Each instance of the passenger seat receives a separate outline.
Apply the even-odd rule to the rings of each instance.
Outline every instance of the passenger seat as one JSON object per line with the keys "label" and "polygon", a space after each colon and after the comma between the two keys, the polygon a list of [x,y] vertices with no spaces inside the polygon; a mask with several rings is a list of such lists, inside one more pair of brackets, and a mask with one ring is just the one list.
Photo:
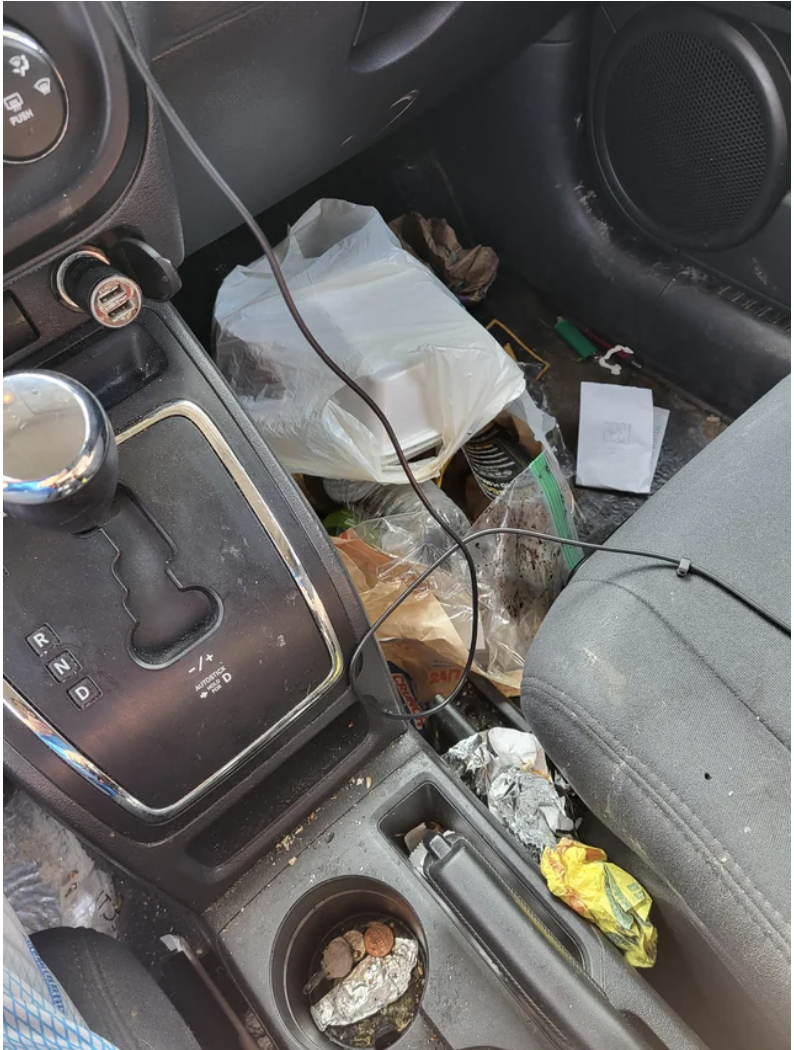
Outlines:
{"label": "passenger seat", "polygon": [[[730,596],[700,578],[678,578],[671,568],[627,556],[598,553],[583,565],[550,611],[528,655],[522,693],[522,708],[540,742],[594,814],[622,843],[637,876],[648,879],[661,925],[658,969],[669,974],[683,997],[700,1003],[701,1018],[726,1021],[721,1046],[790,1046],[790,638]],[[790,380],[778,385],[648,501],[610,540],[611,544],[685,557],[727,581],[790,624]]]}

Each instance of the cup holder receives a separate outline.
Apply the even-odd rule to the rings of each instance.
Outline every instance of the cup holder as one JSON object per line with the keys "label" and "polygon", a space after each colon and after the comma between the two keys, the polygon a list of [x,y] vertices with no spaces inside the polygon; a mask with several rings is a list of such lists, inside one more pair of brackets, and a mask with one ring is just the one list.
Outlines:
{"label": "cup holder", "polygon": [[[320,953],[330,937],[340,935],[345,928],[368,922],[389,919],[417,940],[424,981],[427,973],[427,947],[424,932],[415,912],[403,898],[386,884],[370,878],[351,876],[328,881],[314,888],[291,909],[278,932],[274,946],[272,965],[273,989],[282,1018],[294,1036],[307,1047],[320,1050],[353,1044],[341,1042],[330,1028],[323,1034],[315,1025],[310,1012],[311,999],[306,989],[317,967]],[[384,1050],[398,1044],[409,1025],[401,1031],[393,1029],[378,1032],[369,1050]]]}

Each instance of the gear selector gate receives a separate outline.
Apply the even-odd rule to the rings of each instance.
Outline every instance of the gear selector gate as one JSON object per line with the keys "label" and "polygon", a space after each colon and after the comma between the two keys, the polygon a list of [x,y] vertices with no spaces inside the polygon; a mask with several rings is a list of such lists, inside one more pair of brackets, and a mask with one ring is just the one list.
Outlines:
{"label": "gear selector gate", "polygon": [[[258,495],[244,495],[244,472],[210,418],[191,401],[167,404],[118,435],[118,448],[103,408],[87,389],[54,373],[14,373],[4,379],[6,446],[17,449],[5,487],[6,650],[4,675],[16,694],[11,710],[20,717],[46,721],[39,738],[137,817],[156,822],[177,813],[288,725],[339,675],[341,663],[333,630],[292,558],[290,545]],[[48,463],[37,459],[37,434],[47,429]],[[7,406],[22,399],[26,404],[15,414]]]}

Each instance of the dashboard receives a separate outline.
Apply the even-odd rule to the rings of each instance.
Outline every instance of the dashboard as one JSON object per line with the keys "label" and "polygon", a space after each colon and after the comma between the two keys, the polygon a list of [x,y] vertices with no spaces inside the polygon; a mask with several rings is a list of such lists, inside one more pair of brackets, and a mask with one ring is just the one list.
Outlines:
{"label": "dashboard", "polygon": [[[281,3],[154,4],[150,25],[154,73],[206,152],[255,213],[260,212],[413,119],[423,111],[511,57],[527,43],[543,35],[569,5],[556,3],[522,4],[469,2]],[[192,251],[238,224],[236,216],[179,143],[169,139],[188,251]]]}
{"label": "dashboard", "polygon": [[[459,88],[545,32],[567,4],[448,3],[155,3],[121,4],[132,31],[171,101],[200,143],[253,211],[257,213],[335,166]],[[100,3],[57,2],[8,2],[4,7],[4,207],[6,284],[41,265],[51,255],[110,228],[132,229],[178,265],[184,256],[238,225],[236,216],[178,141],[163,129],[134,70],[129,65]]]}
{"label": "dashboard", "polygon": [[[509,63],[518,52],[550,31],[564,34],[569,3],[397,2],[205,2],[197,4],[161,1],[119,4],[131,31],[165,93],[205,152],[254,214],[260,214],[455,93]],[[89,244],[108,254],[119,239],[138,238],[174,265],[239,225],[238,215],[162,119],[120,46],[102,4],[63,0],[46,3],[12,0],[4,5],[4,358],[12,363],[86,321],[53,296],[53,277],[67,254]],[[755,4],[751,15],[772,30],[781,29],[790,15],[778,5]],[[717,271],[731,274],[743,262],[720,257],[712,260]],[[715,5],[746,16],[748,4]],[[788,224],[789,198],[779,211]]]}

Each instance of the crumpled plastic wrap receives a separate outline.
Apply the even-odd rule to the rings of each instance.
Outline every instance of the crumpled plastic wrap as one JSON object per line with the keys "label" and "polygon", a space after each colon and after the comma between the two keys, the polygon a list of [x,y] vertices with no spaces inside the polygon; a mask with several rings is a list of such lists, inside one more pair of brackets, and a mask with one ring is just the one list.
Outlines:
{"label": "crumpled plastic wrap", "polygon": [[[397,687],[408,709],[417,712],[432,702],[436,693],[446,694],[460,679],[472,631],[472,608],[470,588],[460,566],[439,569],[422,587],[414,591],[377,631],[377,636]],[[359,594],[370,622],[374,622],[404,591],[424,567],[422,550],[425,541],[416,535],[426,517],[413,514],[364,523],[334,538],[333,543]],[[396,552],[407,548],[420,560],[415,561]]]}
{"label": "crumpled plastic wrap", "polygon": [[55,927],[88,927],[115,937],[118,923],[115,890],[111,876],[98,868],[71,831],[47,813],[25,792],[18,790],[4,808],[3,835],[3,893],[28,934]]}
{"label": "crumpled plastic wrap", "polygon": [[418,960],[418,944],[414,939],[398,936],[390,953],[384,957],[367,956],[342,980],[311,1008],[311,1015],[319,1030],[323,1032],[330,1026],[344,1026],[359,1022],[398,1000],[408,990],[413,970]]}
{"label": "crumpled plastic wrap", "polygon": [[506,411],[512,416],[518,425],[525,425],[533,435],[536,435],[543,449],[551,453],[557,464],[562,475],[569,484],[573,482],[576,469],[576,459],[567,447],[556,419],[551,409],[546,388],[533,377],[526,363],[519,363],[525,377],[526,390],[519,399],[508,406]]}
{"label": "crumpled plastic wrap", "polygon": [[625,953],[626,962],[639,968],[651,968],[657,959],[657,931],[649,919],[652,899],[642,885],[623,869],[607,860],[607,854],[600,849],[564,837],[556,846],[545,849],[541,859],[541,871],[551,892],[566,902],[574,911],[599,927],[612,942]]}
{"label": "crumpled plastic wrap", "polygon": [[[477,567],[480,596],[479,608],[483,632],[482,636],[487,652],[481,660],[493,679],[514,682],[518,693],[526,654],[548,611],[566,583],[572,567],[581,557],[579,550],[536,539],[497,533],[477,540],[469,546]],[[536,530],[577,539],[573,497],[553,458],[544,452],[498,496],[472,526],[471,532],[504,527]]]}
{"label": "crumpled plastic wrap", "polygon": [[574,824],[566,812],[564,799],[559,796],[549,776],[544,754],[534,735],[507,728],[497,727],[460,741],[445,754],[444,759],[453,771],[482,799],[499,822],[539,861],[545,847],[556,845],[558,835],[573,830]]}
{"label": "crumpled plastic wrap", "polygon": [[[367,383],[404,367],[418,376],[419,397],[433,432],[440,437],[439,447],[411,465],[420,482],[436,476],[456,450],[524,391],[524,377],[519,367],[425,265],[403,249],[376,209],[337,200],[319,200],[299,219],[277,251],[292,295],[308,325],[330,356],[355,380]],[[215,306],[217,363],[253,421],[287,470],[319,477],[404,483],[403,468],[382,459],[382,434],[358,417],[359,402],[348,402],[344,383],[320,361],[298,330],[283,301],[268,263],[263,258],[248,266],[236,268],[223,282]],[[396,412],[392,419],[403,446],[412,436],[403,429],[403,413]]]}
{"label": "crumpled plastic wrap", "polygon": [[[558,546],[532,539],[495,535],[474,541],[469,547],[477,567],[480,598],[475,672],[484,675],[508,697],[520,693],[525,655],[550,606],[568,578],[572,558]],[[404,678],[399,691],[412,694],[420,707],[432,701],[436,694],[446,695],[458,681],[466,659],[473,625],[470,574],[462,554],[457,550],[386,622],[377,634],[388,661],[398,667]],[[450,546],[447,538],[422,506],[418,510],[365,520],[333,540],[373,622],[421,571]],[[543,453],[505,489],[469,531],[502,526],[537,529],[552,534],[576,536],[571,492],[549,453]],[[569,547],[575,564],[578,551]]]}
{"label": "crumpled plastic wrap", "polygon": [[[375,483],[336,481],[325,481],[324,486],[329,496],[352,511],[357,523],[384,523],[366,526],[367,541],[387,553],[395,552],[401,558],[410,555],[411,560],[428,566],[450,547],[450,538],[441,526],[431,517],[410,485],[381,486]],[[464,535],[472,525],[465,514],[449,496],[431,480],[420,485],[425,496],[444,522],[460,535]],[[411,530],[409,551],[403,537],[397,537],[400,528]],[[389,526],[396,522],[394,532]]]}

